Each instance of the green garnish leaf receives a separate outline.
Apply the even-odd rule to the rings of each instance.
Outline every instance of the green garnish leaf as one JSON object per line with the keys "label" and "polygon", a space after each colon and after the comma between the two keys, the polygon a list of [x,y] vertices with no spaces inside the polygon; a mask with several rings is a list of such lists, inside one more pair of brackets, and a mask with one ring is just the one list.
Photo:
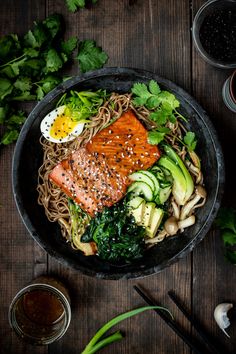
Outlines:
{"label": "green garnish leaf", "polygon": [[30,91],[30,90],[32,86],[31,79],[28,77],[21,77],[23,78],[19,78],[15,81],[14,86],[14,87],[20,91],[24,92],[26,91]]}
{"label": "green garnish leaf", "polygon": [[108,59],[108,55],[99,47],[97,46],[95,41],[91,40],[85,40],[79,43],[79,48],[77,58],[79,62],[80,68],[83,73],[92,70],[98,69],[102,67],[106,63]]}
{"label": "green garnish leaf", "polygon": [[147,85],[143,83],[135,83],[131,89],[131,91],[133,94],[133,102],[135,106],[144,106],[153,112],[151,112],[149,118],[155,122],[158,126],[165,125],[169,120],[172,124],[176,122],[176,116],[180,116],[176,109],[180,104],[179,102],[173,94],[167,91],[162,91],[157,83],[153,79]]}
{"label": "green garnish leaf", "polygon": [[61,30],[62,26],[62,16],[59,14],[54,14],[46,18],[43,22],[44,28],[45,26],[50,34],[52,40],[53,39],[58,35]]}
{"label": "green garnish leaf", "polygon": [[221,208],[215,221],[215,224],[220,228],[225,248],[225,256],[227,260],[233,264],[236,264],[236,249],[235,251],[236,243],[236,210],[232,208]]}
{"label": "green garnish leaf", "polygon": [[8,106],[6,105],[2,105],[4,106],[0,106],[0,124],[3,124],[7,117],[8,110]]}
{"label": "green garnish leaf", "polygon": [[84,8],[85,6],[85,0],[66,0],[66,3],[68,7],[69,11],[74,12],[79,8]]}
{"label": "green garnish leaf", "polygon": [[4,134],[0,142],[0,143],[4,145],[8,145],[17,140],[17,139],[19,135],[19,131],[15,129],[8,129]]}
{"label": "green garnish leaf", "polygon": [[59,70],[63,65],[63,62],[59,53],[54,49],[50,49],[47,53],[45,57],[46,65],[45,72],[47,73],[51,72],[55,72]]}
{"label": "green garnish leaf", "polygon": [[[85,8],[86,4],[86,1],[88,0],[66,0],[67,8],[68,6],[69,11],[74,12],[80,8]],[[97,2],[97,0],[96,0],[89,1],[93,4],[96,4]]]}
{"label": "green garnish leaf", "polygon": [[70,56],[77,46],[78,41],[76,37],[72,37],[66,41],[62,42],[62,45],[61,43],[63,53],[64,53],[68,56]]}
{"label": "green garnish leaf", "polygon": [[226,230],[223,234],[223,241],[225,245],[226,246],[230,245],[232,246],[236,244],[236,233],[232,232],[233,231],[228,231]]}
{"label": "green garnish leaf", "polygon": [[158,85],[156,81],[152,80],[149,83],[149,91],[154,95],[159,95],[161,92],[160,86]]}
{"label": "green garnish leaf", "polygon": [[191,132],[187,132],[183,139],[183,140],[186,145],[189,152],[191,152],[195,150],[197,142],[195,135],[195,133]]}
{"label": "green garnish leaf", "polygon": [[13,88],[13,86],[10,80],[6,78],[0,78],[0,100],[2,100],[12,92]]}
{"label": "green garnish leaf", "polygon": [[169,128],[161,127],[157,128],[159,129],[153,130],[148,132],[148,143],[152,145],[156,145],[160,143],[160,142],[164,140],[166,133],[167,135],[170,131],[170,129]]}
{"label": "green garnish leaf", "polygon": [[234,233],[236,234],[236,211],[232,208],[221,208],[218,214],[215,222],[218,227],[222,230],[230,230]]}
{"label": "green garnish leaf", "polygon": [[163,105],[163,103],[168,103],[170,106],[172,110],[173,110],[179,107],[180,103],[179,102],[176,98],[175,95],[167,91],[162,91],[159,96],[160,99]]}

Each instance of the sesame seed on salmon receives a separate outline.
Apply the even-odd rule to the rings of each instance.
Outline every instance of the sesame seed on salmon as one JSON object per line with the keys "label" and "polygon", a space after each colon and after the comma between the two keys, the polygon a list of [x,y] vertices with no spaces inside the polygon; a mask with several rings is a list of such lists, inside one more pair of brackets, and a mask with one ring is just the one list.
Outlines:
{"label": "sesame seed on salmon", "polygon": [[148,144],[147,139],[148,132],[135,116],[133,112],[128,111],[108,127],[99,132],[88,142],[86,146],[75,151],[66,159],[60,162],[50,173],[49,178],[64,191],[67,195],[75,200],[83,210],[93,217],[106,206],[108,207],[114,204],[124,197],[128,187],[132,181],[129,179],[129,175],[137,170],[150,168],[157,161],[160,156],[160,152],[156,146]]}

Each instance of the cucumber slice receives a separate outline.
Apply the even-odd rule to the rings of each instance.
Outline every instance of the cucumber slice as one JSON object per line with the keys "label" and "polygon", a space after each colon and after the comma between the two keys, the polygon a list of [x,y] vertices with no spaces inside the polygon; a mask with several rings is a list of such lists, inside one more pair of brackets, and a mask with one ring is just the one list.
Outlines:
{"label": "cucumber slice", "polygon": [[141,174],[146,176],[150,178],[150,181],[151,179],[154,185],[154,195],[156,196],[158,194],[160,187],[159,182],[156,177],[152,172],[144,170],[139,171]]}
{"label": "cucumber slice", "polygon": [[147,183],[143,182],[135,182],[128,188],[128,192],[133,192],[137,195],[143,195],[144,199],[148,201],[152,201],[154,197],[153,192],[153,191],[149,185]]}
{"label": "cucumber slice", "polygon": [[164,188],[161,188],[159,194],[159,200],[160,204],[164,204],[168,199],[170,195],[172,190],[172,186],[170,185]]}
{"label": "cucumber slice", "polygon": [[155,185],[152,179],[149,175],[148,175],[141,173],[146,171],[139,171],[130,175],[129,178],[133,181],[139,182],[143,182],[147,184],[152,190],[155,194]]}
{"label": "cucumber slice", "polygon": [[141,204],[145,202],[146,201],[142,198],[138,196],[136,197],[135,197],[128,202],[127,204],[128,208],[135,209],[137,209]]}

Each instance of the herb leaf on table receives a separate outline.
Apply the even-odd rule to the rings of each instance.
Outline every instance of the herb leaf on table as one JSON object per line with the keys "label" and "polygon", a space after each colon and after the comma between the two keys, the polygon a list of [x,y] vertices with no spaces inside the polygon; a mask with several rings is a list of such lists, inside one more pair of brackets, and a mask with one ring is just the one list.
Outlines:
{"label": "herb leaf on table", "polygon": [[236,248],[235,250],[236,244],[236,210],[232,208],[221,208],[216,219],[215,224],[220,228],[225,248],[225,256],[231,263],[236,264]]}
{"label": "herb leaf on table", "polygon": [[[6,35],[0,39],[0,123],[3,127],[3,135],[0,139],[0,144],[6,145],[16,141],[23,123],[22,116],[22,111],[18,112],[18,107],[15,106],[15,102],[31,101],[40,100],[60,83],[64,80],[62,71],[66,63],[72,61],[73,52],[77,48],[78,40],[75,36],[63,41],[63,32],[64,24],[62,16],[58,14],[54,14],[39,22],[35,22],[33,28],[26,33],[23,37],[19,37],[15,34]],[[83,72],[102,67],[108,58],[107,54],[92,41],[87,40],[80,43],[81,53],[78,53],[82,73]],[[11,116],[19,117],[13,125]],[[77,2],[79,5],[83,2]]]}
{"label": "herb leaf on table", "polygon": [[[68,6],[69,11],[74,12],[75,12],[80,8],[85,8],[87,0],[66,0],[67,8]],[[98,1],[96,0],[92,0],[92,4],[94,4]]]}
{"label": "herb leaf on table", "polygon": [[84,40],[79,43],[79,46],[77,58],[79,62],[80,66],[80,68],[83,73],[92,70],[102,68],[105,63],[106,63],[108,59],[108,55],[101,49],[102,48],[97,46],[95,41],[91,40]]}

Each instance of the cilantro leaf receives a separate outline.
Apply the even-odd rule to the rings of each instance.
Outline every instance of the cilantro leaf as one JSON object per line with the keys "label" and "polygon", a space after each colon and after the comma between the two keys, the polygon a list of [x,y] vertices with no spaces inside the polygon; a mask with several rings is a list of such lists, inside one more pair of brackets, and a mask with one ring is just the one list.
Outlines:
{"label": "cilantro leaf", "polygon": [[18,56],[18,54],[21,48],[21,45],[17,35],[15,34],[11,34],[5,36],[0,39],[0,49],[1,47],[0,54],[0,62],[2,61],[6,62]]}
{"label": "cilantro leaf", "polygon": [[43,25],[47,28],[49,33],[50,33],[52,39],[57,36],[61,29],[62,25],[62,16],[59,14],[54,14],[48,17],[43,21]]}
{"label": "cilantro leaf", "polygon": [[233,231],[227,231],[227,230],[223,233],[222,237],[223,235],[223,241],[225,245],[225,246],[232,245],[230,246],[236,245],[236,233],[231,232]]}
{"label": "cilantro leaf", "polygon": [[135,105],[139,106],[140,105],[145,105],[148,99],[152,96],[148,90],[147,86],[143,83],[135,83],[131,89],[131,92],[137,96],[139,97],[135,97],[133,101],[134,101]]}
{"label": "cilantro leaf", "polygon": [[96,42],[92,40],[84,40],[79,43],[79,47],[77,59],[78,59],[80,66],[80,68],[83,73],[92,70],[101,68],[106,63],[108,59],[108,55],[99,47],[96,46]]}
{"label": "cilantro leaf", "polygon": [[63,62],[59,53],[54,49],[49,49],[49,50],[46,54],[45,58],[46,64],[45,71],[46,73],[58,71],[62,66],[63,64]]}
{"label": "cilantro leaf", "polygon": [[143,83],[135,83],[131,89],[134,96],[132,100],[135,106],[144,106],[150,110],[157,110],[150,114],[150,119],[152,119],[158,124],[166,124],[168,120],[173,123],[177,122],[175,114],[179,113],[175,111],[178,106],[179,108],[179,102],[173,94],[167,91],[162,91],[157,83],[153,79],[147,85]]}
{"label": "cilantro leaf", "polygon": [[197,141],[195,137],[195,133],[188,131],[190,132],[187,132],[183,139],[183,140],[186,145],[189,152],[190,152],[194,151],[196,147]]}
{"label": "cilantro leaf", "polygon": [[7,105],[4,105],[0,106],[0,124],[3,124],[7,117],[7,114],[9,109]]}
{"label": "cilantro leaf", "polygon": [[58,77],[53,75],[49,75],[40,81],[36,83],[37,87],[36,91],[37,99],[40,100],[48,93],[54,88],[61,82],[61,79]]}
{"label": "cilantro leaf", "polygon": [[32,78],[42,75],[42,70],[44,66],[45,68],[45,60],[41,58],[34,58],[26,60],[21,68],[21,74],[25,76],[28,76]]}
{"label": "cilantro leaf", "polygon": [[26,118],[25,114],[23,113],[25,112],[19,111],[17,112],[16,113],[11,115],[7,122],[8,123],[8,127],[16,127],[21,125],[25,122]]}
{"label": "cilantro leaf", "polygon": [[7,145],[17,140],[17,139],[19,135],[19,131],[15,129],[8,129],[3,136],[0,142],[1,144],[6,145]]}
{"label": "cilantro leaf", "polygon": [[27,34],[24,37],[24,44],[26,47],[39,48],[45,43],[48,41],[48,36],[44,26],[43,27],[42,23],[36,23],[34,28],[33,30],[29,30]]}
{"label": "cilantro leaf", "polygon": [[162,110],[157,110],[159,111],[151,112],[149,118],[150,116],[150,119],[157,123],[159,125],[163,125],[167,123],[168,117],[166,114],[164,114]]}
{"label": "cilantro leaf", "polygon": [[161,99],[162,104],[164,103],[168,103],[170,106],[173,111],[174,109],[179,107],[180,103],[179,102],[173,94],[167,91],[162,91],[159,95],[160,101]]}
{"label": "cilantro leaf", "polygon": [[156,145],[160,143],[160,142],[164,140],[165,135],[170,132],[170,129],[169,129],[165,127],[159,127],[158,129],[154,130],[148,132],[148,143],[152,145]]}
{"label": "cilantro leaf", "polygon": [[36,99],[36,95],[30,93],[30,91],[25,91],[23,92],[19,95],[18,96],[14,96],[12,97],[12,101],[32,101]]}
{"label": "cilantro leaf", "polygon": [[160,87],[157,83],[156,81],[152,80],[149,83],[149,90],[152,94],[157,95],[159,95],[161,91]]}
{"label": "cilantro leaf", "polygon": [[24,54],[31,58],[35,58],[39,56],[39,51],[38,49],[30,48],[24,48],[23,50]]}
{"label": "cilantro leaf", "polygon": [[215,221],[216,225],[222,230],[226,230],[226,229],[230,230],[236,234],[236,211],[232,208],[221,208],[219,212]]}
{"label": "cilantro leaf", "polygon": [[71,54],[75,49],[77,45],[78,41],[76,37],[72,37],[70,38],[66,41],[62,42],[61,47],[62,47],[62,51],[67,55],[71,55]]}
{"label": "cilantro leaf", "polygon": [[13,86],[10,80],[6,78],[0,78],[0,99],[2,100],[12,92],[13,88]]}
{"label": "cilantro leaf", "polygon": [[32,86],[31,79],[28,77],[21,77],[23,78],[19,78],[15,81],[14,86],[14,87],[20,91],[24,92],[26,91],[30,91],[30,90]]}
{"label": "cilantro leaf", "polygon": [[236,253],[235,249],[236,243],[236,210],[232,208],[221,208],[219,212],[215,222],[217,226],[221,229],[222,233],[222,238],[224,243],[225,249],[225,255],[226,259],[230,261],[231,263],[236,264]]}
{"label": "cilantro leaf", "polygon": [[85,0],[66,0],[66,3],[68,7],[69,11],[74,12],[79,8],[84,8],[85,6]]}

